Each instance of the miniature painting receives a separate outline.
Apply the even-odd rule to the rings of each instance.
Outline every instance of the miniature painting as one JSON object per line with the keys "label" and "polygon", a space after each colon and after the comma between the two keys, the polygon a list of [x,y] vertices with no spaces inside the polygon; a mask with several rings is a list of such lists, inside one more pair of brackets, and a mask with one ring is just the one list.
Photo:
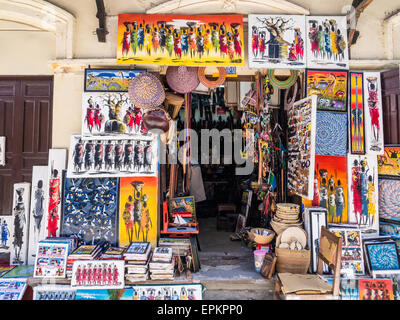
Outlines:
{"label": "miniature painting", "polygon": [[366,255],[368,258],[368,260],[370,271],[387,270],[399,270],[400,268],[399,258],[398,254],[398,250],[395,241],[391,242],[373,243],[368,243],[365,245]]}
{"label": "miniature painting", "polygon": [[5,158],[6,152],[6,137],[2,136],[0,138],[0,166],[5,166],[5,164],[6,156]]}
{"label": "miniature painting", "polygon": [[148,131],[142,122],[143,110],[133,105],[127,92],[113,92],[109,93],[91,92],[84,92],[82,95],[82,134],[85,136],[97,135],[128,134],[135,134],[139,135],[146,134]]}
{"label": "miniature painting", "polygon": [[400,239],[400,221],[392,220],[382,220],[382,218],[379,222],[379,234],[383,236],[384,236],[388,235],[397,240]]}
{"label": "miniature painting", "polygon": [[13,234],[14,232],[14,228],[13,223],[14,217],[12,216],[0,216],[0,225],[1,229],[0,244],[0,253],[9,253],[11,250],[13,246],[12,244],[14,240]]}
{"label": "miniature painting", "polygon": [[131,287],[133,290],[133,300],[203,300],[203,284],[190,284],[179,284],[167,285],[169,284],[161,285],[135,285]]}
{"label": "miniature painting", "polygon": [[348,215],[347,172],[347,157],[315,155],[315,173],[313,182],[314,184],[314,191],[312,200],[303,199],[303,203],[305,207],[321,207],[327,209],[328,215],[328,223],[338,223],[340,224],[348,222]]}
{"label": "miniature painting", "polygon": [[317,106],[317,110],[322,111],[347,112],[347,97],[348,75],[347,71],[329,70],[320,70],[306,69],[306,95],[309,96],[314,94],[318,96]]}
{"label": "miniature painting", "polygon": [[60,232],[61,207],[62,189],[62,171],[66,169],[66,149],[49,149],[48,176],[49,181],[48,192],[48,206],[46,226],[47,232],[47,237],[58,237]]}
{"label": "miniature painting", "polygon": [[65,285],[38,285],[33,288],[33,300],[75,300],[76,293],[76,289],[71,289],[69,286]]}
{"label": "miniature painting", "polygon": [[347,156],[347,134],[348,130],[347,125],[347,114],[345,113],[321,112],[317,112],[316,133],[316,154],[322,155],[343,156]]}
{"label": "miniature painting", "polygon": [[307,68],[328,68],[349,69],[349,58],[347,32],[347,16],[306,16],[306,28]]}
{"label": "miniature painting", "polygon": [[68,244],[54,243],[50,243],[42,242],[38,244],[35,262],[35,266],[34,273],[33,277],[38,278],[65,278],[66,274],[66,270],[68,251]]}
{"label": "miniature painting", "polygon": [[217,66],[240,66],[244,65],[243,15],[196,15],[120,14],[118,21],[117,56],[117,63],[175,65],[200,66],[212,65]]}
{"label": "miniature painting", "polygon": [[150,242],[153,247],[157,246],[158,211],[158,190],[156,177],[122,177],[120,180],[120,193],[119,204],[120,208],[119,227],[119,247],[126,246],[133,242]]}
{"label": "miniature painting", "polygon": [[133,289],[129,288],[125,288],[123,289],[78,289],[76,292],[76,296],[75,300],[133,300]]}
{"label": "miniature painting", "polygon": [[128,92],[129,85],[131,80],[138,75],[142,73],[146,72],[146,70],[112,69],[85,69],[85,84],[84,91],[89,92],[112,92],[116,91],[123,92]]}
{"label": "miniature painting", "polygon": [[195,215],[195,201],[193,196],[188,196],[190,197],[171,198],[169,201],[169,211],[170,215],[174,216],[176,214],[183,214],[192,216]]}
{"label": "miniature painting", "polygon": [[29,228],[29,237],[28,260],[28,264],[34,264],[37,247],[38,242],[47,236],[46,223],[48,203],[48,185],[49,181],[48,176],[48,166],[33,166],[32,173],[32,183]]}
{"label": "miniature painting", "polygon": [[260,15],[250,14],[248,17],[248,46],[249,68],[256,68],[279,69],[303,69],[306,67],[305,44],[305,38],[306,34],[305,25],[305,16],[297,15]]}
{"label": "miniature painting", "polygon": [[13,228],[13,239],[11,248],[10,253],[10,265],[21,265],[27,263],[28,241],[29,225],[30,192],[30,183],[18,183],[14,184],[13,207],[13,225],[10,227]]}
{"label": "miniature painting", "polygon": [[365,112],[364,103],[363,74],[361,73],[351,72],[349,77],[350,87],[350,118],[349,122],[350,128],[350,150],[352,154],[365,154]]}
{"label": "miniature painting", "polygon": [[14,268],[17,266],[0,266],[0,278],[6,274]]}
{"label": "miniature painting", "polygon": [[378,173],[380,177],[387,179],[391,179],[391,178],[400,180],[400,145],[385,145],[384,150],[384,155],[378,155]]}
{"label": "miniature painting", "polygon": [[377,159],[376,156],[358,156],[348,155],[348,169],[349,217],[349,224],[357,224],[360,229],[364,232],[371,233],[379,233],[379,228],[378,177]]}
{"label": "miniature painting", "polygon": [[358,279],[359,287],[360,300],[394,300],[393,291],[393,284],[391,279]]}
{"label": "miniature painting", "polygon": [[33,275],[34,269],[34,265],[18,265],[20,266],[15,266],[12,270],[7,273],[2,277],[3,279],[10,278],[16,278],[20,279],[32,277]]}
{"label": "miniature painting", "polygon": [[372,155],[382,155],[384,152],[384,143],[383,120],[382,100],[381,85],[381,79],[380,72],[364,72],[364,98],[365,104],[368,108],[365,107],[366,153]]}
{"label": "miniature painting", "polygon": [[9,300],[22,300],[24,294],[28,286],[26,280],[27,279],[8,279],[0,278],[0,301]]}
{"label": "miniature painting", "polygon": [[393,180],[379,179],[378,185],[379,195],[379,216],[384,219],[400,221],[400,199],[398,195],[400,194],[400,180]]}
{"label": "miniature painting", "polygon": [[124,288],[125,273],[124,262],[123,260],[76,260],[73,265],[71,284],[71,288],[82,289],[120,289]]}
{"label": "miniature painting", "polygon": [[[343,300],[359,300],[359,293],[358,289],[359,287],[358,280],[355,278],[341,278],[340,281],[340,299]],[[333,285],[333,280],[332,283]]]}
{"label": "miniature painting", "polygon": [[111,245],[116,246],[118,242],[118,178],[65,178],[64,187],[62,225],[61,232],[63,236],[68,236],[77,235],[82,244],[93,245],[103,241],[108,241]]}
{"label": "miniature painting", "polygon": [[119,138],[113,137],[83,138],[74,134],[71,138],[67,177],[69,178],[88,177],[115,177],[138,176],[155,176],[158,172],[158,145],[156,135],[152,138],[148,137],[136,138]]}
{"label": "miniature painting", "polygon": [[314,95],[294,103],[288,112],[288,128],[289,132],[288,151],[288,187],[289,191],[308,199],[312,199],[314,191],[314,176],[315,154],[316,126],[316,108],[317,96]]}

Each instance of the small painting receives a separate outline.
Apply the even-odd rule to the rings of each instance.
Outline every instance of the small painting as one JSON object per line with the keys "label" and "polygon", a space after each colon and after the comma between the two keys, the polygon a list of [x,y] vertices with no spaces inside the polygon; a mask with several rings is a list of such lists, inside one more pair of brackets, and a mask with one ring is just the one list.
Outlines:
{"label": "small painting", "polygon": [[177,214],[181,214],[186,215],[195,216],[195,203],[194,196],[187,196],[189,197],[171,198],[169,201],[169,213],[171,216],[175,216]]}
{"label": "small painting", "polygon": [[38,285],[33,288],[33,300],[75,300],[76,291],[75,289],[71,289],[69,286],[65,285]]}
{"label": "small painting", "polygon": [[133,289],[129,288],[122,289],[78,289],[76,292],[76,296],[75,300],[133,300]]}
{"label": "small painting", "polygon": [[365,117],[364,98],[363,77],[363,73],[350,72],[349,78],[350,86],[349,93],[350,91],[350,118],[349,122],[350,130],[350,150],[352,154],[365,154]]}
{"label": "small painting", "polygon": [[2,215],[4,216],[0,216],[1,235],[0,236],[0,253],[8,253],[10,252],[12,248],[13,236],[14,229],[13,224],[13,216],[6,216]]}
{"label": "small painting", "polygon": [[139,70],[119,69],[85,69],[85,83],[84,92],[113,92],[117,91],[122,92],[128,92],[129,85],[131,80],[138,75],[147,71],[143,69]]}
{"label": "small painting", "polygon": [[36,278],[49,278],[53,279],[58,278],[66,278],[66,270],[68,251],[68,244],[56,243],[47,243],[43,241],[38,244],[35,262],[35,267],[33,276]]}
{"label": "small painting", "polygon": [[314,94],[318,96],[317,105],[317,111],[324,111],[347,112],[347,97],[348,75],[347,71],[333,70],[324,70],[306,69],[306,95],[309,96]]}
{"label": "small painting", "polygon": [[399,198],[400,190],[400,180],[395,180],[379,179],[378,185],[379,195],[379,216],[384,219],[391,220],[400,221],[400,196]]}
{"label": "small painting", "polygon": [[380,177],[387,179],[396,179],[400,180],[400,145],[385,145],[384,150],[384,155],[378,155],[378,173]]}
{"label": "small painting", "polygon": [[369,243],[365,244],[365,248],[368,259],[369,266],[371,271],[390,270],[399,270],[400,268],[399,260],[398,251],[396,244],[393,240],[389,242],[375,243]]}
{"label": "small painting", "polygon": [[360,300],[394,300],[393,291],[393,284],[391,279],[358,279]]}
{"label": "small painting", "polygon": [[346,113],[321,112],[317,112],[316,133],[316,154],[322,155],[343,156],[347,156],[347,122],[348,118]]}
{"label": "small painting", "polygon": [[379,234],[382,236],[390,235],[393,239],[399,240],[400,238],[400,221],[392,220],[381,219],[379,222]]}

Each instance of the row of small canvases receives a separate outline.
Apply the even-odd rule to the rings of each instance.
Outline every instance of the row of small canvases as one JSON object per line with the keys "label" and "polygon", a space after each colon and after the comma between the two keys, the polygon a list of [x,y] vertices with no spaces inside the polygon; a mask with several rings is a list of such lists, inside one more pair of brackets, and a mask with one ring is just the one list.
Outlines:
{"label": "row of small canvases", "polygon": [[[204,66],[243,66],[245,62],[244,54],[243,21],[243,15],[198,15],[120,14],[118,19],[117,58],[117,63]],[[250,14],[248,18],[248,59],[250,68],[285,69],[328,68],[349,69],[349,60],[347,32],[347,16],[266,15],[260,14]]]}

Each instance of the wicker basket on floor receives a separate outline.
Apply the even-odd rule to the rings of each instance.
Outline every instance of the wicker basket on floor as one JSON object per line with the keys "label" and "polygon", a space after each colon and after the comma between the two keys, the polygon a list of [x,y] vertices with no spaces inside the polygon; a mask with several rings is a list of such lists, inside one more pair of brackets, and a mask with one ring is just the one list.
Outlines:
{"label": "wicker basket on floor", "polygon": [[310,264],[311,256],[311,250],[301,250],[301,251],[279,248],[275,248],[275,253],[277,257],[276,268],[276,272],[281,273],[306,274]]}
{"label": "wicker basket on floor", "polygon": [[[269,229],[261,228],[253,228],[248,232],[250,240],[251,240],[258,244],[268,244],[273,240],[275,236],[275,232]],[[259,230],[261,234],[264,231],[268,231],[268,235],[265,236],[258,234],[255,233],[256,230]]]}

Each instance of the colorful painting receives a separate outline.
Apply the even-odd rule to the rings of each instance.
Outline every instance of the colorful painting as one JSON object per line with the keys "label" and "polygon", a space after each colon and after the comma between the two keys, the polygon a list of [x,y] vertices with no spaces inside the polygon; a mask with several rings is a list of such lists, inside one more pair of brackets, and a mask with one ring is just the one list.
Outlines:
{"label": "colorful painting", "polygon": [[306,16],[306,37],[307,59],[307,68],[330,68],[349,69],[349,58],[347,32],[347,16]]}
{"label": "colorful painting", "polygon": [[365,123],[366,145],[366,153],[372,155],[380,155],[384,154],[384,143],[383,120],[382,100],[381,85],[381,79],[380,72],[364,72],[364,100],[368,106],[365,111]]}
{"label": "colorful painting", "polygon": [[379,193],[379,216],[384,219],[391,220],[400,221],[400,196],[399,198],[400,190],[400,181],[396,180],[379,179],[378,187]]}
{"label": "colorful painting", "polygon": [[76,292],[76,296],[75,300],[133,300],[133,289],[129,288],[122,289],[78,289]]}
{"label": "colorful painting", "polygon": [[387,179],[391,178],[400,180],[400,145],[386,145],[384,148],[384,155],[378,155],[378,173],[380,177]]}
{"label": "colorful painting", "polygon": [[363,73],[350,72],[349,79],[350,77],[350,118],[349,122],[350,130],[350,150],[352,154],[365,154],[365,115],[364,104]]}
{"label": "colorful painting", "polygon": [[29,228],[29,237],[28,260],[28,264],[34,264],[37,247],[38,242],[46,237],[47,235],[45,223],[46,213],[48,206],[48,185],[49,181],[48,176],[48,166],[33,166],[32,173],[32,183]]}
{"label": "colorful painting", "polygon": [[71,283],[71,287],[77,289],[124,289],[125,280],[124,260],[76,260],[73,265]]}
{"label": "colorful painting", "polygon": [[9,300],[22,300],[24,294],[28,286],[26,280],[27,279],[7,279],[1,278],[0,281],[0,301]]}
{"label": "colorful painting", "polygon": [[30,191],[31,183],[18,183],[14,184],[13,203],[13,219],[11,228],[13,228],[13,239],[11,248],[10,253],[10,265],[21,265],[27,263],[28,241],[29,227],[29,219],[30,197]]}
{"label": "colorful painting", "polygon": [[33,277],[38,278],[65,278],[66,274],[66,270],[68,251],[68,244],[39,242],[37,249],[35,263],[35,267]]}
{"label": "colorful painting", "polygon": [[389,241],[391,242],[373,243],[365,243],[366,256],[368,257],[368,262],[370,271],[391,270],[399,270],[400,268],[398,250],[395,241]]}
{"label": "colorful painting", "polygon": [[397,240],[400,239],[400,221],[392,220],[384,220],[380,219],[379,224],[379,235],[384,236],[388,235]]}
{"label": "colorful painting", "polygon": [[14,220],[13,216],[0,216],[0,222],[1,230],[0,241],[1,239],[0,246],[0,253],[10,253],[11,250],[13,246],[12,243],[14,239],[13,235],[14,231],[13,220]]}
{"label": "colorful painting", "polygon": [[48,177],[49,181],[48,186],[48,210],[46,215],[47,219],[46,223],[47,235],[49,237],[58,237],[60,232],[61,208],[62,186],[62,171],[66,169],[66,149],[49,149],[48,173]]}
{"label": "colorful painting", "polygon": [[305,16],[297,15],[258,15],[250,14],[248,17],[248,46],[249,68],[256,68],[279,69],[303,69],[306,67],[305,44]]}
{"label": "colorful painting", "polygon": [[157,175],[158,171],[158,145],[156,136],[151,137],[131,138],[117,138],[113,136],[93,138],[82,138],[82,136],[72,135],[71,140],[67,176],[68,178],[89,177],[102,177],[151,176]]}
{"label": "colorful painting", "polygon": [[306,95],[309,96],[314,94],[318,96],[317,106],[317,110],[322,111],[326,111],[347,112],[347,97],[348,75],[347,71],[329,70],[320,70],[306,69]]}
{"label": "colorful painting", "polygon": [[243,20],[242,15],[196,15],[120,14],[118,21],[117,56],[117,63],[140,64],[179,65],[198,66],[244,66]]}
{"label": "colorful painting", "polygon": [[65,178],[64,184],[63,209],[61,234],[64,236],[76,235],[83,244],[92,245],[105,241],[109,242],[111,245],[116,246],[118,242],[118,178]]}
{"label": "colorful painting", "polygon": [[14,268],[17,266],[0,266],[0,278],[2,277]]}
{"label": "colorful painting", "polygon": [[158,212],[158,196],[157,177],[122,177],[120,180],[120,200],[119,204],[120,208],[119,227],[119,247],[127,246],[133,242],[150,242],[153,247],[157,246]]}
{"label": "colorful painting", "polygon": [[163,285],[159,284],[155,285],[135,285],[131,287],[133,290],[133,300],[203,300],[203,284],[189,283],[191,284],[177,284],[169,285],[167,284]]}
{"label": "colorful painting", "polygon": [[76,293],[76,289],[71,289],[69,286],[65,285],[38,285],[33,288],[33,300],[75,300]]}
{"label": "colorful painting", "polygon": [[148,131],[144,126],[142,121],[143,111],[142,109],[134,106],[131,101],[128,93],[124,92],[113,92],[109,93],[91,92],[84,92],[82,95],[82,135],[87,136],[100,135],[125,134],[140,135],[148,133]]}
{"label": "colorful painting", "polygon": [[342,238],[342,245],[341,268],[341,273],[345,274],[346,276],[351,278],[355,276],[363,275],[365,273],[364,266],[364,258],[361,231],[357,229],[333,228],[329,228],[329,231],[333,232],[338,236]]}
{"label": "colorful painting", "polygon": [[393,284],[391,279],[358,279],[359,287],[360,300],[394,300],[393,291]]}
{"label": "colorful painting", "polygon": [[368,233],[379,233],[379,227],[378,176],[377,160],[376,156],[358,156],[348,155],[348,169],[349,215],[349,223],[353,224],[357,224],[362,231]]}
{"label": "colorful painting", "polygon": [[122,92],[128,92],[129,85],[131,80],[139,74],[147,71],[143,69],[138,70],[120,69],[85,69],[85,84],[84,91],[89,92],[113,92],[117,91]]}
{"label": "colorful painting", "polygon": [[34,265],[18,265],[20,266],[15,266],[12,270],[5,274],[2,278],[17,278],[19,279],[32,277],[33,275],[34,269]]}
{"label": "colorful painting", "polygon": [[288,176],[287,180],[289,191],[308,199],[313,199],[314,183],[314,176],[316,128],[316,110],[317,96],[313,95],[297,102],[288,110],[288,128],[289,132],[288,151]]}
{"label": "colorful painting", "polygon": [[347,125],[347,114],[345,113],[321,112],[317,112],[316,133],[316,154],[322,155],[343,156],[347,156],[347,134],[348,130]]}
{"label": "colorful painting", "polygon": [[0,166],[5,166],[6,154],[6,137],[2,136],[0,138]]}
{"label": "colorful painting", "polygon": [[327,209],[328,213],[328,223],[338,223],[340,224],[348,222],[348,212],[347,175],[347,157],[315,155],[314,191],[312,200],[307,200],[303,198],[303,203],[305,207],[321,207]]}
{"label": "colorful painting", "polygon": [[169,211],[170,215],[174,216],[176,214],[190,214],[190,216],[195,216],[195,201],[193,196],[187,196],[189,197],[171,198],[169,201]]}

